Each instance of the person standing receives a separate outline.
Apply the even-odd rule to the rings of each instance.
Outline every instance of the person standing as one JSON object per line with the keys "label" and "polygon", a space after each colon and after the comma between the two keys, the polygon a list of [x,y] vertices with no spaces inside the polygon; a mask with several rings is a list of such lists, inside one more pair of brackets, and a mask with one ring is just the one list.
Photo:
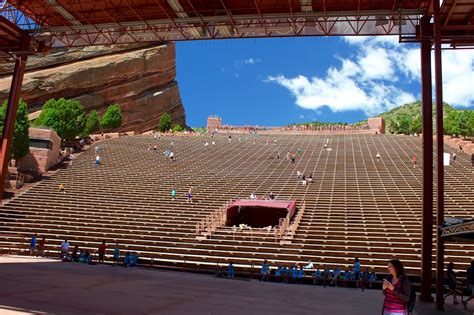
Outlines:
{"label": "person standing", "polygon": [[408,315],[408,301],[410,300],[411,290],[411,283],[405,275],[403,264],[397,259],[389,260],[388,266],[389,276],[383,280],[383,293],[385,297],[383,305],[383,315]]}
{"label": "person standing", "polygon": [[464,301],[463,300],[463,305],[467,310],[467,305],[470,300],[474,298],[474,260],[472,260],[470,264],[470,267],[467,269],[466,274],[467,285],[471,292],[471,296],[469,297]]}
{"label": "person standing", "polygon": [[65,239],[61,244],[61,258],[62,260],[66,258],[68,259],[69,257],[69,244],[67,239]]}
{"label": "person standing", "polygon": [[103,240],[102,244],[99,245],[98,250],[98,254],[99,258],[98,263],[104,263],[104,259],[106,250],[106,242],[107,241]]}
{"label": "person standing", "polygon": [[412,158],[413,169],[414,168],[416,168],[417,160],[416,156],[415,154]]}
{"label": "person standing", "polygon": [[456,275],[454,271],[454,263],[450,262],[447,267],[447,271],[448,287],[449,291],[444,297],[444,299],[451,295],[453,296],[453,305],[459,304],[456,297]]}
{"label": "person standing", "polygon": [[37,249],[37,234],[34,234],[31,239],[30,244],[30,255],[36,255]]}
{"label": "person standing", "polygon": [[173,188],[170,193],[171,196],[173,201],[175,200],[177,192],[175,188]]}
{"label": "person standing", "polygon": [[187,194],[187,202],[191,202],[192,204],[192,197],[193,199],[192,191],[193,187],[190,187]]}
{"label": "person standing", "polygon": [[120,250],[119,245],[117,242],[115,245],[113,257],[113,262],[112,266],[113,266],[118,263],[120,256]]}
{"label": "person standing", "polygon": [[42,239],[38,241],[38,248],[37,255],[40,256],[44,256],[45,250],[45,237],[42,237]]}
{"label": "person standing", "polygon": [[361,266],[360,260],[357,258],[355,258],[355,260],[353,268],[354,279],[356,282],[356,288],[359,288],[359,281]]}

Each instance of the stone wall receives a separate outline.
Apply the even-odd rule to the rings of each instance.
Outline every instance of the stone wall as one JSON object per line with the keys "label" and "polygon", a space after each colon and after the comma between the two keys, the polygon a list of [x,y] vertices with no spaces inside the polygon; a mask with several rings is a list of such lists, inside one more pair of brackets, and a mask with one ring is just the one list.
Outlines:
{"label": "stone wall", "polygon": [[24,158],[20,159],[17,166],[19,171],[25,172],[36,175],[41,174],[57,164],[60,152],[61,140],[57,134],[52,129],[33,128],[29,128],[29,135],[30,139],[41,139],[51,141],[51,149],[30,147],[28,154]]}
{"label": "stone wall", "polygon": [[[38,56],[30,57],[24,79],[21,98],[27,102],[30,113],[37,112],[48,99],[61,97],[79,100],[85,107],[88,112],[95,109],[102,115],[109,104],[118,103],[123,113],[123,123],[119,131],[130,131],[143,132],[156,127],[162,114],[167,111],[171,116],[173,124],[186,125],[184,108],[181,102],[178,85],[175,79],[176,73],[176,63],[175,46],[172,42],[161,46],[139,46],[135,45],[110,47],[102,46],[66,50],[62,49],[44,57]],[[10,85],[12,65],[5,65],[0,68],[0,100],[6,99]]]}

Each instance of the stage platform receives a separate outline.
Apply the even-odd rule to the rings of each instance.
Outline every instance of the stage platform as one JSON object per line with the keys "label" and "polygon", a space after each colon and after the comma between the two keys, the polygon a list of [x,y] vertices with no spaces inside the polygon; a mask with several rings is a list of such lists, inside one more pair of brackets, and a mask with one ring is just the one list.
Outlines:
{"label": "stage platform", "polygon": [[[20,256],[0,256],[0,314],[168,314],[321,314],[380,315],[383,296],[380,290],[367,290],[363,292],[355,289],[272,283],[244,280],[232,280],[217,278],[208,275],[135,268],[112,267],[108,265],[95,266],[61,262],[50,259]],[[425,305],[418,303],[416,313],[422,315],[437,314],[432,304]],[[438,314],[472,314],[473,306],[471,312],[465,311],[460,307],[454,308],[447,306],[447,311]]]}

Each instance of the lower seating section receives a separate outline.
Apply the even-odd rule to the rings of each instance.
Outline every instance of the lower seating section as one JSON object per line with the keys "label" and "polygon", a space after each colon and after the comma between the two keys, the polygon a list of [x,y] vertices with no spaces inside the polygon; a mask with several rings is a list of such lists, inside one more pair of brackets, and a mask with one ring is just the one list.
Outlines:
{"label": "lower seating section", "polygon": [[[419,275],[421,252],[421,198],[422,194],[421,139],[416,137],[384,135],[259,135],[255,144],[253,135],[234,135],[229,143],[227,135],[166,138],[156,141],[149,135],[123,137],[98,143],[102,165],[94,166],[94,147],[83,153],[70,165],[44,180],[0,208],[0,245],[1,249],[27,247],[33,233],[46,237],[46,250],[52,255],[58,255],[61,241],[67,238],[72,246],[93,250],[105,239],[109,245],[108,255],[112,254],[113,243],[119,242],[123,255],[127,250],[138,252],[141,258],[163,266],[185,266],[189,268],[215,268],[216,264],[227,264],[231,259],[238,270],[258,266],[267,258],[271,266],[305,264],[311,260],[317,268],[324,265],[345,267],[352,264],[355,256],[360,259],[363,267],[373,267],[378,272],[386,272],[386,261],[395,257],[404,261],[410,274]],[[236,231],[230,227],[219,228],[210,239],[196,240],[196,223],[232,199],[249,197],[253,191],[260,197],[271,192],[279,199],[296,199],[298,205],[307,204],[291,244],[275,242],[274,233],[262,230]],[[474,212],[474,179],[468,156],[460,152],[454,164],[446,168],[446,217],[471,217]],[[470,261],[474,246],[467,244],[446,244],[446,261],[453,261],[459,269],[464,269]],[[313,181],[304,187],[297,180],[297,170],[313,176]],[[294,152],[299,148],[302,153],[293,165],[286,157],[288,151]],[[167,148],[175,152],[175,161],[168,160],[163,153]],[[193,203],[187,203],[186,193],[193,186]],[[170,194],[172,188],[177,189],[177,198],[173,201]],[[417,155],[418,165],[414,168],[411,162],[413,155]],[[215,146],[203,146],[206,141],[215,141]],[[57,186],[62,183],[66,193],[60,193]],[[148,150],[149,144],[156,145],[158,150]],[[329,138],[328,150],[322,149]]]}

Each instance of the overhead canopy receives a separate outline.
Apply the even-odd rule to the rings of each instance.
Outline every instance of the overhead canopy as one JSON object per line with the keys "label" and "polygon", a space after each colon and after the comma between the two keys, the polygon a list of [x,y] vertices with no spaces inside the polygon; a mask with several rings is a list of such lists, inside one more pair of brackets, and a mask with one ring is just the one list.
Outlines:
{"label": "overhead canopy", "polygon": [[430,0],[385,0],[381,1],[365,0],[230,0],[203,1],[199,0],[80,0],[7,0],[2,11],[3,15],[22,28],[30,31],[45,40],[50,40],[53,47],[142,42],[160,42],[165,41],[230,38],[348,35],[394,35],[402,33],[414,35],[421,15],[429,9]]}
{"label": "overhead canopy", "polygon": [[285,218],[288,214],[291,218],[294,214],[296,209],[296,200],[236,200],[227,207],[227,225],[232,226],[241,224],[245,224],[250,226],[259,228],[279,225],[279,220]]}
{"label": "overhead canopy", "polygon": [[470,219],[469,220],[465,220],[459,223],[450,225],[442,228],[441,231],[441,237],[448,241],[461,242],[467,242],[474,243],[474,220]]}

